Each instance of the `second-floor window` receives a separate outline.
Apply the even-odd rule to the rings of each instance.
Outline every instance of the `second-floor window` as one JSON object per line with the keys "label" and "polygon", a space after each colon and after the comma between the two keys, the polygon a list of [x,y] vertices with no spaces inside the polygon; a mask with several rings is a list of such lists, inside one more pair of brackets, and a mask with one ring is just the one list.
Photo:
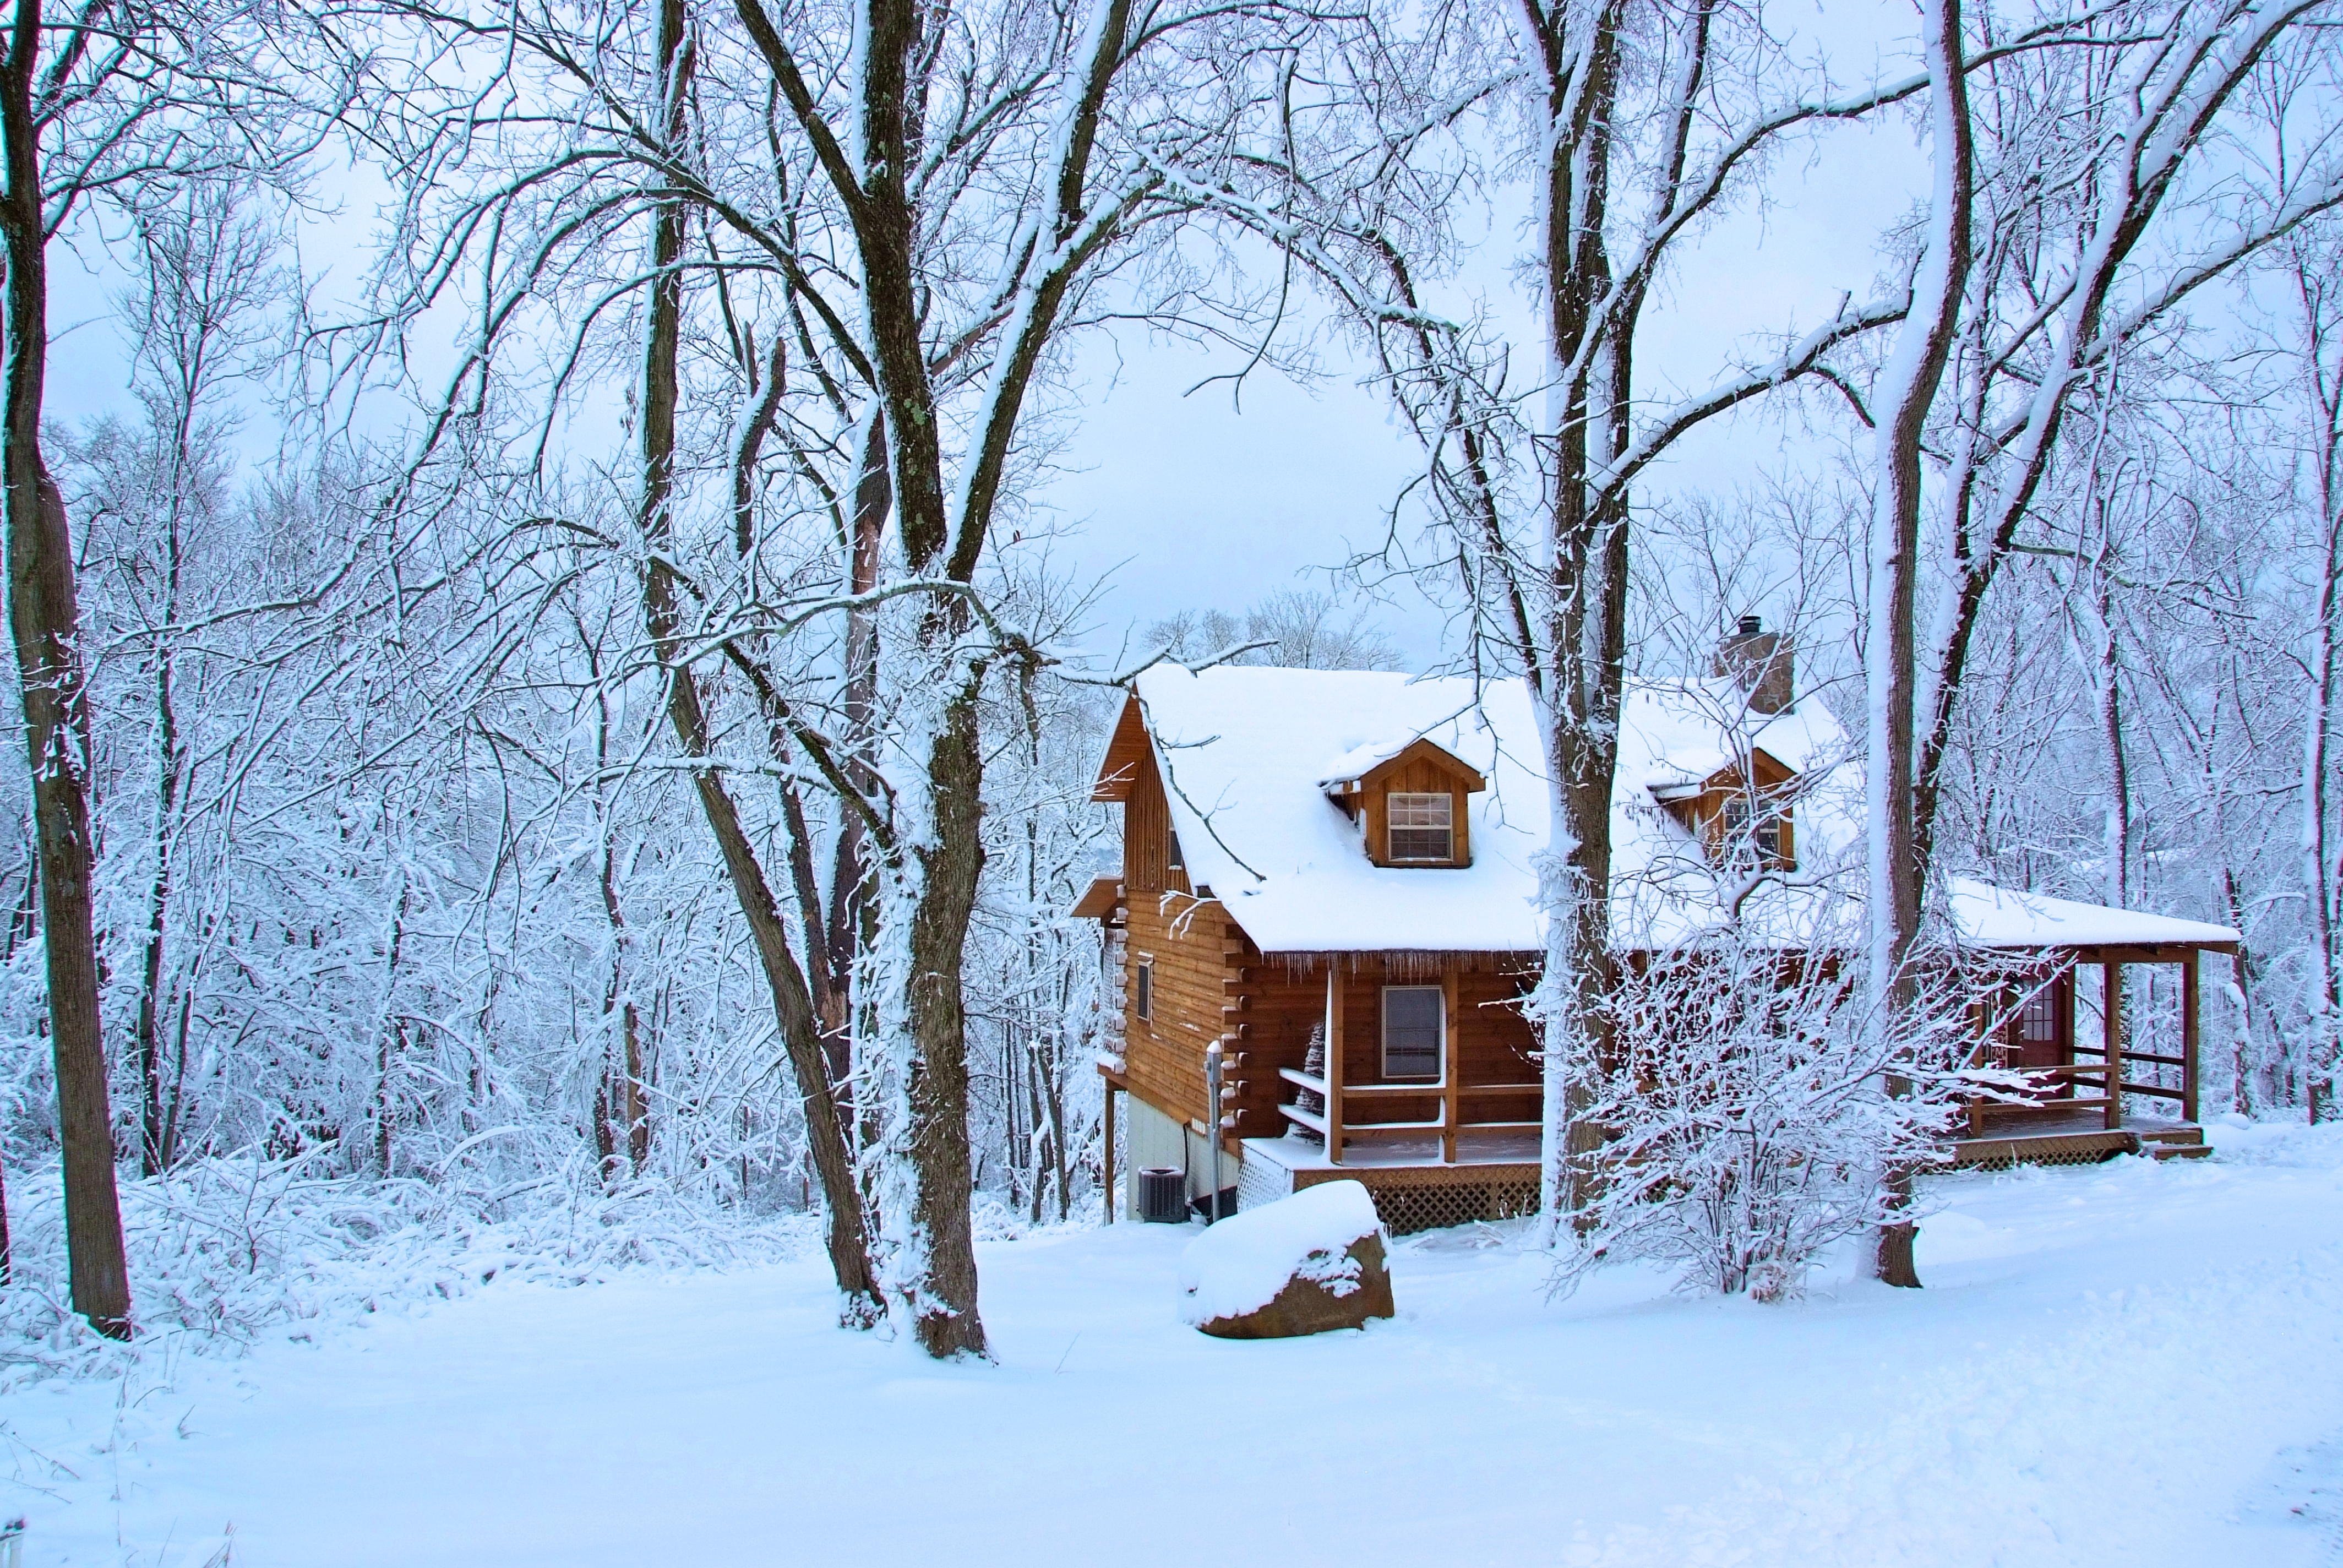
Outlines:
{"label": "second-floor window", "polygon": [[1722,820],[1722,846],[1726,862],[1738,865],[1753,864],[1765,869],[1785,869],[1792,866],[1787,841],[1787,812],[1770,803],[1754,804],[1746,794],[1735,793],[1725,801]]}
{"label": "second-floor window", "polygon": [[1448,793],[1393,793],[1388,796],[1388,855],[1393,862],[1449,862],[1453,860],[1453,797]]}
{"label": "second-floor window", "polygon": [[1137,1017],[1142,1020],[1151,1021],[1153,1007],[1153,964],[1151,956],[1141,955],[1135,965],[1134,1008]]}

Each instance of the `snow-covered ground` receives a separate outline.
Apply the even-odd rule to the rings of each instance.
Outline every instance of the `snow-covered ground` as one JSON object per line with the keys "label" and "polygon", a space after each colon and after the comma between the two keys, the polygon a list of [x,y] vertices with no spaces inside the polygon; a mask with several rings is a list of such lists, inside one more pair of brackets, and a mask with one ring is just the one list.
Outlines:
{"label": "snow-covered ground", "polygon": [[2307,1563],[2343,1560],[2343,1136],[2293,1128],[2216,1129],[2219,1160],[1946,1179],[1923,1234],[1921,1293],[1832,1279],[1790,1307],[1672,1298],[1652,1277],[1610,1277],[1559,1305],[1542,1299],[1543,1265],[1496,1235],[1452,1232],[1400,1242],[1393,1264],[1401,1317],[1362,1332],[1275,1343],[1213,1341],[1181,1325],[1175,1276],[1188,1230],[1132,1225],[986,1246],[983,1297],[999,1364],[944,1367],[832,1327],[818,1259],[719,1273],[639,1271],[578,1289],[500,1280],[447,1303],[295,1327],[240,1356],[189,1355],[116,1383],[55,1381],[16,1391],[0,1412],[8,1465],[0,1512],[29,1514],[25,1564],[204,1564],[230,1528],[238,1566],[917,1564]]}

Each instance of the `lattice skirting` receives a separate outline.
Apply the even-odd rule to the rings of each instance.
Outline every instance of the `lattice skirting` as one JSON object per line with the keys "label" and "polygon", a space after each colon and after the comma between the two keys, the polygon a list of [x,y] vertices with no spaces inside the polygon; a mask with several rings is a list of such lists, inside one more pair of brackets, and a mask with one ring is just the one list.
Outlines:
{"label": "lattice skirting", "polygon": [[1293,1174],[1290,1170],[1264,1158],[1253,1157],[1245,1160],[1241,1168],[1238,1184],[1237,1208],[1240,1213],[1289,1197],[1294,1190]]}
{"label": "lattice skirting", "polygon": [[1535,1166],[1475,1167],[1467,1166],[1375,1171],[1372,1168],[1320,1170],[1293,1173],[1296,1189],[1327,1181],[1356,1179],[1367,1187],[1386,1229],[1395,1236],[1475,1222],[1518,1218],[1536,1211],[1539,1176]]}
{"label": "lattice skirting", "polygon": [[2020,1164],[2044,1166],[2097,1164],[2121,1155],[2139,1153],[2141,1147],[2140,1138],[2127,1130],[2097,1134],[2054,1134],[2033,1138],[2006,1138],[1964,1141],[1953,1144],[1954,1164],[1962,1169],[2009,1169]]}

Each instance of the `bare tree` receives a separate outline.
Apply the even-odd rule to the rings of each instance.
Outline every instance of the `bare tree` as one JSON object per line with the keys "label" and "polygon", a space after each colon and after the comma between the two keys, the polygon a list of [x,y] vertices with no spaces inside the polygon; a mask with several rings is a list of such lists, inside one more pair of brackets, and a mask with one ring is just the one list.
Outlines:
{"label": "bare tree", "polygon": [[[1924,0],[1921,32],[1930,85],[1928,119],[1934,181],[1920,259],[1912,282],[1912,306],[1875,391],[1877,467],[1868,549],[1866,766],[1869,940],[1865,963],[1873,1026],[1893,1036],[1914,1030],[1918,990],[1913,962],[1919,940],[1924,879],[1912,767],[1916,680],[1914,618],[1919,570],[1922,437],[1951,350],[1971,261],[1971,213],[1974,182],[1962,15],[1958,0]],[[1887,1169],[1883,1181],[1890,1196],[1878,1233],[1876,1275],[1890,1285],[1916,1286],[1914,1224],[1899,1217],[1910,1198],[1911,1170],[1900,1164]]]}
{"label": "bare tree", "polygon": [[[1551,1227],[1584,1196],[1576,1174],[1599,1142],[1580,1089],[1609,1050],[1608,1006],[1619,980],[1608,926],[1612,796],[1625,668],[1633,491],[1650,467],[1705,422],[1826,367],[1831,354],[1904,314],[1902,299],[1839,307],[1815,329],[1783,335],[1773,351],[1721,367],[1713,383],[1688,395],[1655,397],[1637,383],[1637,351],[1655,283],[1704,222],[1738,199],[1767,150],[1805,128],[1875,113],[1927,90],[1926,74],[1843,95],[1784,55],[1759,7],[1522,2],[1509,28],[1493,32],[1463,8],[1437,7],[1411,33],[1394,22],[1345,57],[1372,131],[1357,137],[1351,186],[1300,177],[1252,219],[1317,272],[1366,335],[1381,377],[1427,454],[1417,492],[1436,526],[1435,569],[1451,574],[1472,614],[1472,668],[1526,678],[1543,733],[1554,840],[1540,870],[1549,942],[1534,1010],[1547,1060],[1543,1210]],[[1493,175],[1458,127],[1477,115],[1488,136],[1527,130],[1516,147],[1539,236],[1532,271],[1538,343],[1516,347],[1471,308],[1440,311],[1431,294],[1454,247],[1453,208]]]}
{"label": "bare tree", "polygon": [[[870,0],[841,28],[745,0],[728,8],[652,7],[608,27],[599,15],[483,15],[476,28],[420,9],[397,14],[465,51],[487,36],[521,107],[488,106],[464,72],[406,88],[387,109],[436,170],[478,159],[479,184],[411,188],[413,249],[385,275],[395,293],[366,347],[388,346],[438,299],[478,294],[476,344],[434,405],[417,467],[478,461],[498,437],[479,406],[489,374],[561,300],[573,346],[548,383],[538,453],[556,406],[616,347],[603,314],[635,302],[633,405],[639,457],[623,548],[639,553],[646,638],[667,687],[673,730],[768,977],[778,1030],[805,1098],[849,1298],[880,1288],[922,1344],[940,1356],[983,1350],[970,1225],[965,947],[982,874],[987,704],[1051,668],[1036,630],[996,611],[998,520],[1017,511],[1031,432],[1024,417],[1068,334],[1107,317],[1101,289],[1141,316],[1193,310],[1198,281],[1158,236],[1211,204],[1195,194],[1262,177],[1230,148],[1232,126],[1273,116],[1275,60],[1303,13],[1141,15],[1117,0],[1069,10],[1015,3],[957,11]],[[861,1264],[855,1214],[870,1212],[872,1265]]]}
{"label": "bare tree", "polygon": [[2308,926],[2308,1074],[2309,1116],[2315,1123],[2333,1107],[2338,1059],[2343,1059],[2343,833],[2336,826],[2335,760],[2343,682],[2343,291],[2335,270],[2338,252],[2331,240],[2312,244],[2307,236],[2287,247],[2284,270],[2298,309],[2295,360],[2302,384],[2304,458],[2308,473],[2310,626],[2298,658],[2306,689],[2300,784],[2300,890]]}
{"label": "bare tree", "polygon": [[9,15],[6,53],[0,60],[0,242],[6,255],[5,416],[0,416],[11,623],[22,686],[33,790],[75,1305],[101,1332],[127,1334],[130,1310],[114,1171],[91,901],[93,859],[87,779],[89,723],[72,540],[63,500],[45,462],[41,427],[47,365],[47,246],[96,201],[130,209],[173,180],[235,170],[250,179],[297,165],[312,145],[289,116],[288,88],[320,78],[283,67],[278,49],[292,39],[295,18],[277,7],[88,7],[53,20],[37,0],[18,0]]}
{"label": "bare tree", "polygon": [[1275,590],[1238,615],[1218,609],[1182,611],[1150,626],[1145,641],[1186,662],[1207,658],[1229,649],[1242,648],[1228,662],[1295,668],[1380,670],[1399,668],[1397,649],[1363,605],[1342,617],[1332,595],[1322,590],[1288,589]]}

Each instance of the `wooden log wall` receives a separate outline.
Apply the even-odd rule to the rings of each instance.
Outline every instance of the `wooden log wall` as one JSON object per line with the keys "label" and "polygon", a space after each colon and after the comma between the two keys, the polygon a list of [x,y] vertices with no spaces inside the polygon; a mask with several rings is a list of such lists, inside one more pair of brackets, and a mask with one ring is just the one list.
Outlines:
{"label": "wooden log wall", "polygon": [[1134,774],[1125,803],[1123,848],[1125,889],[1134,909],[1142,895],[1150,897],[1166,890],[1188,893],[1192,887],[1183,870],[1172,868],[1169,860],[1172,835],[1165,789],[1151,753],[1142,753],[1132,765]]}
{"label": "wooden log wall", "polygon": [[[1241,972],[1246,943],[1217,901],[1199,901],[1185,895],[1132,890],[1127,903],[1124,1060],[1131,1091],[1180,1122],[1207,1124],[1203,1065],[1204,1047],[1225,1033],[1228,1007],[1242,1008],[1242,994],[1228,983]],[[1141,1020],[1137,1010],[1137,972],[1141,962],[1152,962],[1152,1019]],[[1252,1071],[1250,1062],[1232,1064],[1228,1076],[1242,1082]]]}

